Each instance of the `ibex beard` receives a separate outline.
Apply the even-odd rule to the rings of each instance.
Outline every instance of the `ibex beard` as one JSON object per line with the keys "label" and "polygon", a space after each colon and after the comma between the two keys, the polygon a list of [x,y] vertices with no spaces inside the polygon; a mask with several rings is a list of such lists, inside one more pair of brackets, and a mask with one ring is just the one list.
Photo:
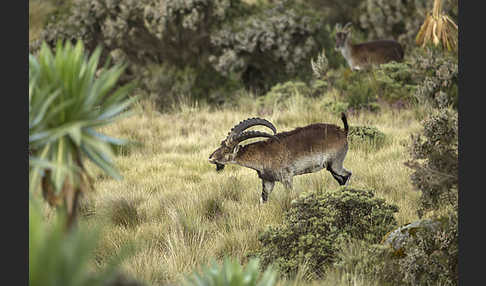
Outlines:
{"label": "ibex beard", "polygon": [[[343,167],[343,162],[348,150],[347,134],[349,129],[346,116],[343,112],[341,118],[344,125],[344,129],[332,124],[318,123],[296,128],[291,131],[278,133],[274,125],[270,122],[261,118],[252,118],[242,121],[232,128],[225,139],[221,143],[220,147],[210,155],[209,162],[217,165],[217,171],[221,171],[226,164],[235,164],[256,170],[258,176],[262,181],[262,192],[260,202],[265,203],[273,189],[276,182],[281,182],[287,190],[293,189],[293,176],[317,172],[325,168],[341,186],[348,183],[352,173]],[[262,125],[271,129],[274,134],[258,131],[244,131],[254,125]],[[269,138],[242,146],[238,145],[245,140],[258,137]]]}

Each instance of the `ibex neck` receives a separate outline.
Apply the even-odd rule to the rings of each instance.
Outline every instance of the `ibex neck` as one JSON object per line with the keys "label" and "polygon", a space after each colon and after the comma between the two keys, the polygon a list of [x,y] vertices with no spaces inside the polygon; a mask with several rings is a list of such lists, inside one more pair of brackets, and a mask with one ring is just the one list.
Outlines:
{"label": "ibex neck", "polygon": [[340,50],[343,56],[346,60],[349,66],[352,68],[354,63],[353,64],[352,51],[352,44],[350,39],[348,38],[347,38],[344,45]]}
{"label": "ibex neck", "polygon": [[252,143],[241,147],[240,148],[235,158],[235,163],[242,166],[256,170],[262,171],[263,169],[262,158],[260,150],[254,144],[256,143]]}

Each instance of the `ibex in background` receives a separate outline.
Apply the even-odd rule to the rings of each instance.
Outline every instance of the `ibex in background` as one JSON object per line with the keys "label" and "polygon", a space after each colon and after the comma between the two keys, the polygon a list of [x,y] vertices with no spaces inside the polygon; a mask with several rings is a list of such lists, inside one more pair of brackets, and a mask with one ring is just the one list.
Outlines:
{"label": "ibex in background", "polygon": [[341,52],[343,56],[352,70],[360,70],[369,68],[372,65],[376,65],[386,63],[391,61],[402,62],[404,55],[404,51],[401,45],[397,42],[393,40],[379,40],[366,42],[358,44],[351,44],[351,23],[347,23],[342,29],[340,24],[336,24],[336,42],[335,49]]}
{"label": "ibex in background", "polygon": [[[210,155],[209,162],[217,166],[217,171],[221,171],[225,164],[236,164],[256,170],[262,182],[261,204],[266,202],[274,187],[276,181],[282,182],[286,189],[292,189],[293,176],[320,171],[325,168],[330,172],[340,185],[346,184],[352,173],[342,167],[348,148],[347,136],[349,131],[346,116],[342,112],[343,129],[335,125],[319,123],[297,128],[288,132],[277,133],[274,125],[265,119],[257,118],[246,119],[232,128],[226,138],[221,142],[221,146]],[[262,125],[271,129],[274,134],[257,131],[244,131],[254,125]],[[239,145],[242,141],[258,137],[265,137],[269,139],[248,144],[244,146]]]}

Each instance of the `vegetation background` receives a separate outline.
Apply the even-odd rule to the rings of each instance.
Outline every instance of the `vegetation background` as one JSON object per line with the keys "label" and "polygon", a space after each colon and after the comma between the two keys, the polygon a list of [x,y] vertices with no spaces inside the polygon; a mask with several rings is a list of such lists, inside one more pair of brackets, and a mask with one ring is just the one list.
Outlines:
{"label": "vegetation background", "polygon": [[[265,206],[258,205],[261,182],[253,171],[239,166],[228,166],[219,174],[206,159],[235,124],[246,118],[258,116],[268,119],[282,132],[319,121],[341,125],[339,113],[346,110],[351,128],[350,149],[343,165],[354,173],[349,187],[356,190],[371,190],[374,196],[398,208],[394,215],[395,227],[426,218],[452,218],[451,231],[444,231],[424,242],[411,246],[405,259],[391,258],[379,250],[380,241],[347,239],[333,241],[336,247],[322,271],[318,273],[306,261],[283,257],[288,265],[295,265],[293,274],[286,275],[274,264],[275,280],[269,273],[264,279],[269,285],[424,285],[433,281],[439,285],[456,285],[457,241],[453,219],[457,214],[457,87],[458,78],[457,52],[434,47],[420,48],[415,45],[414,38],[434,1],[324,0],[301,1],[171,0],[163,1],[29,0],[29,51],[37,57],[42,41],[54,48],[58,40],[82,41],[88,54],[101,44],[100,65],[108,58],[114,64],[127,64],[117,83],[120,87],[129,82],[137,84],[130,96],[139,96],[132,109],[134,114],[97,129],[100,133],[131,142],[115,148],[113,163],[124,178],[117,181],[91,161],[85,161],[85,168],[93,180],[93,191],[84,193],[79,204],[79,230],[99,229],[96,243],[72,249],[88,249],[94,256],[84,265],[96,273],[121,256],[119,268],[124,277],[108,283],[125,283],[132,278],[142,285],[179,285],[196,270],[205,273],[203,266],[215,261],[231,265],[224,257],[233,257],[234,263],[256,268],[253,256],[259,256],[266,267],[265,249],[273,248],[263,237],[289,223],[291,210],[298,212],[299,202],[310,195],[342,190],[326,171],[295,177],[293,192],[288,192],[278,183]],[[353,22],[355,42],[386,37],[396,39],[405,46],[405,62],[384,64],[370,72],[351,73],[344,60],[334,49],[333,26],[337,23]],[[38,207],[46,227],[56,225],[57,213],[45,203]],[[444,1],[443,10],[457,23],[458,1]],[[419,261],[420,270],[410,268]],[[452,174],[446,181],[441,173]],[[316,209],[316,217],[325,215]],[[438,278],[434,273],[448,273]],[[432,176],[430,170],[441,171]],[[133,251],[124,257],[127,248]],[[421,272],[431,273],[426,278]]]}

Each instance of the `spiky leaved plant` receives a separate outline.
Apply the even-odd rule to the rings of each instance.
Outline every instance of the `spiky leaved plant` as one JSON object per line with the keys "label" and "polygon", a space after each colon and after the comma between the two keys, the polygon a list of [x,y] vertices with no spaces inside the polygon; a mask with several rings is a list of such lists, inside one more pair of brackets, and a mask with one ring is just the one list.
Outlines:
{"label": "spiky leaved plant", "polygon": [[276,282],[277,273],[269,267],[262,275],[259,269],[259,260],[254,258],[250,260],[245,268],[240,265],[237,260],[225,257],[222,265],[220,266],[213,261],[210,267],[206,266],[202,268],[202,273],[195,272],[184,281],[184,286],[265,286],[273,286]]}
{"label": "spiky leaved plant", "polygon": [[76,228],[65,234],[65,218],[63,213],[57,213],[50,222],[47,222],[43,216],[38,200],[32,199],[29,202],[29,286],[41,286],[45,285],[56,286],[105,286],[116,277],[120,265],[122,261],[128,254],[127,249],[122,249],[121,254],[108,261],[103,268],[94,270],[92,266],[92,261],[100,233],[97,229],[88,231],[81,228]]}
{"label": "spiky leaved plant", "polygon": [[442,13],[442,0],[434,0],[433,10],[427,14],[426,18],[418,33],[416,37],[416,43],[424,47],[427,43],[432,42],[436,46],[442,43],[442,46],[450,51],[451,50],[457,50],[457,43],[458,27],[454,22],[449,16]]}
{"label": "spiky leaved plant", "polygon": [[74,45],[58,41],[53,54],[47,45],[43,44],[37,57],[29,54],[29,190],[30,197],[40,190],[50,205],[60,207],[67,212],[67,225],[71,227],[76,215],[76,208],[80,193],[90,187],[90,179],[83,165],[83,158],[88,158],[109,175],[117,179],[122,178],[114,166],[112,159],[113,153],[111,144],[125,144],[124,140],[112,138],[98,132],[97,128],[111,123],[127,114],[126,110],[137,98],[128,96],[133,87],[132,83],[117,88],[117,82],[125,67],[119,64],[109,67],[108,61],[97,76],[98,63],[101,49],[97,48],[90,57],[85,53],[83,44],[80,40]]}

